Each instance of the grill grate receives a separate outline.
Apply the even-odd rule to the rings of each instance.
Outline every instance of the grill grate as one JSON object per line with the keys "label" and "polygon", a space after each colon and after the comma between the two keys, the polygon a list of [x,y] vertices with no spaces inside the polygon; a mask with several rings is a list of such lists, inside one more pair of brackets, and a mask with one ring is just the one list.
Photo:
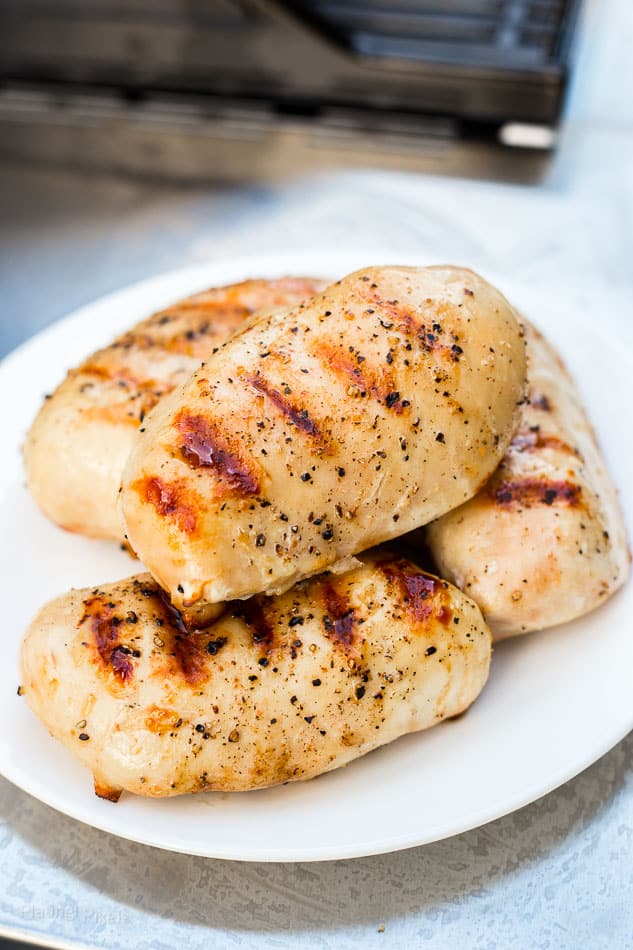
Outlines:
{"label": "grill grate", "polygon": [[433,0],[399,0],[393,3],[382,0],[296,0],[285,5],[357,53],[371,56],[470,65],[484,65],[504,69],[541,69],[557,62],[562,38],[562,27],[573,4],[572,0]]}

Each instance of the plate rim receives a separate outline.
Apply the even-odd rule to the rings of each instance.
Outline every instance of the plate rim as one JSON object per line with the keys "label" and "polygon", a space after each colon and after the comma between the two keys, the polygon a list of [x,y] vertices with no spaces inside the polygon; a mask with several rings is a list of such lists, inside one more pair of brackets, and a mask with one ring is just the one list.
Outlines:
{"label": "plate rim", "polygon": [[[619,723],[599,750],[592,749],[587,755],[551,774],[547,782],[535,781],[533,785],[499,803],[479,809],[460,822],[456,822],[452,830],[434,833],[379,837],[338,848],[330,845],[309,849],[287,846],[274,852],[268,847],[264,853],[242,847],[239,854],[229,848],[214,848],[208,840],[199,850],[153,839],[127,829],[119,830],[99,815],[88,814],[90,807],[65,807],[56,795],[48,795],[43,782],[41,786],[9,759],[0,754],[0,774],[18,788],[56,811],[96,829],[142,845],[194,856],[237,861],[275,863],[338,860],[383,854],[425,845],[471,831],[523,808],[547,795],[582,773],[605,755],[633,729],[633,705],[628,723],[624,726]],[[194,293],[199,278],[201,288],[219,280],[226,283],[240,279],[235,273],[251,274],[312,272],[322,269],[309,267],[311,258],[318,260],[339,258],[346,262],[352,257],[404,263],[408,256],[378,249],[339,251],[315,247],[312,251],[284,252],[220,257],[161,272],[112,291],[76,308],[18,345],[0,361],[0,378],[28,357],[30,348],[37,349],[88,318],[94,308],[113,308],[121,298],[149,290],[158,290],[171,281],[192,281],[192,289],[183,293]],[[622,346],[611,331],[591,326],[592,333],[619,351],[620,359],[633,369],[633,353]],[[486,277],[502,289],[520,287],[528,291],[528,286],[510,275],[506,279],[486,269]],[[585,319],[579,318],[577,324],[590,326]],[[624,497],[623,484],[618,484],[619,495]],[[495,651],[506,649],[506,644],[497,644]],[[611,600],[621,596],[619,590]],[[221,278],[213,276],[225,272]]]}
{"label": "plate rim", "polygon": [[94,818],[81,817],[77,810],[65,809],[59,804],[49,800],[45,792],[41,794],[7,774],[0,758],[0,775],[31,797],[67,817],[100,831],[143,846],[200,858],[237,861],[247,863],[314,863],[338,860],[350,860],[387,854],[425,846],[464,834],[506,817],[544,798],[583,773],[606,755],[633,730],[633,711],[630,725],[608,740],[608,746],[598,753],[589,755],[580,766],[560,770],[547,786],[536,785],[525,794],[505,803],[500,811],[496,808],[476,813],[449,833],[441,832],[414,841],[409,837],[379,839],[357,846],[349,846],[335,851],[326,849],[299,850],[293,854],[287,847],[276,854],[269,849],[263,853],[256,850],[238,854],[225,849],[214,850],[180,847],[164,842],[159,843],[138,833],[131,834],[114,829],[106,823]]}

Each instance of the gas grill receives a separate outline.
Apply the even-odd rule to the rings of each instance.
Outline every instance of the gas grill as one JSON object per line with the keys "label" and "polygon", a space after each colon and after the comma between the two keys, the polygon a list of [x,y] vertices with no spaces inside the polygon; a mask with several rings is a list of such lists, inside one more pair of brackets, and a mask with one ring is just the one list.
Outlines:
{"label": "gas grill", "polygon": [[[151,139],[158,174],[175,164],[175,134],[194,137],[184,170],[243,178],[256,166],[265,173],[271,153],[282,172],[297,162],[310,164],[332,149],[357,164],[361,151],[369,162],[395,164],[398,152],[404,156],[401,167],[411,167],[445,142],[466,141],[551,150],[569,76],[571,42],[580,0],[257,0],[4,0],[0,5],[0,125],[6,126],[0,151],[32,159],[38,154],[90,164],[99,161],[90,128],[109,128],[118,139],[118,160],[141,169],[141,153]],[[216,168],[204,145],[219,136],[220,144],[233,138],[238,144],[231,167]],[[257,140],[259,159],[249,163],[246,151]]]}

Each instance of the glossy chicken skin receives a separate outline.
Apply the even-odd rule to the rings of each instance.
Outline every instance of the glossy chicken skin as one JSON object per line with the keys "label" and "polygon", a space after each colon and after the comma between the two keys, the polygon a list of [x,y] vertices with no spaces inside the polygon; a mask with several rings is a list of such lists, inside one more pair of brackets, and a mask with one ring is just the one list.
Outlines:
{"label": "glossy chicken skin", "polygon": [[569,621],[595,608],[624,583],[629,573],[630,556],[618,499],[576,387],[558,354],[536,329],[526,323],[529,399],[522,408],[519,428],[497,472],[481,492],[470,501],[427,527],[426,539],[441,573],[469,594],[482,609],[496,640]]}
{"label": "glossy chicken skin", "polygon": [[420,526],[471,497],[497,466],[510,440],[524,394],[525,358],[522,333],[512,308],[499,292],[470,270],[448,267],[375,267],[352,274],[304,304],[265,316],[228,342],[181,387],[159,405],[148,419],[125,470],[121,500],[127,535],[133,548],[179,608],[202,600],[215,603],[263,591],[276,592],[380,542]]}
{"label": "glossy chicken skin", "polygon": [[227,605],[224,614],[210,627],[193,635],[183,631],[179,618],[149,574],[90,590],[72,591],[42,609],[26,634],[21,657],[24,696],[37,716],[93,773],[97,793],[116,801],[122,789],[148,796],[168,796],[204,790],[239,791],[312,777],[340,766],[404,734],[429,727],[468,708],[487,680],[491,648],[491,637],[475,604],[454,588],[397,556],[379,555],[363,557],[364,564],[346,574],[317,576],[276,598],[261,596]]}
{"label": "glossy chicken skin", "polygon": [[24,451],[28,486],[45,515],[69,530],[96,537],[123,539],[123,532],[116,504],[123,469],[144,416],[163,396],[186,379],[212,351],[243,325],[245,319],[256,311],[300,302],[318,291],[324,284],[316,280],[290,277],[271,280],[251,280],[199,293],[147,318],[73,370],[44,403],[27,436]]}

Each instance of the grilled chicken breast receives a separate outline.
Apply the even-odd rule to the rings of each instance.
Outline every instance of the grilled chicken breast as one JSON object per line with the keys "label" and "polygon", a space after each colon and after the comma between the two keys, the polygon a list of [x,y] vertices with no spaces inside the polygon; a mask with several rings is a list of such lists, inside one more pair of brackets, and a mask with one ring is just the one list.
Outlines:
{"label": "grilled chicken breast", "polygon": [[429,525],[425,537],[441,573],[470,595],[482,609],[496,640],[569,621],[595,608],[624,583],[629,573],[630,557],[618,499],[576,387],[558,354],[539,332],[526,322],[529,396],[521,411],[520,426],[494,477],[475,498]]}
{"label": "grilled chicken breast", "polygon": [[383,267],[355,272],[304,304],[270,314],[231,339],[184,384],[152,411],[129,459],[123,479],[122,511],[130,544],[179,608],[201,601],[213,603],[282,589],[376,544],[420,526],[471,497],[495,469],[509,443],[524,394],[525,360],[522,332],[512,308],[498,291],[471,271],[453,267]]}
{"label": "grilled chicken breast", "polygon": [[43,513],[66,529],[92,536],[123,540],[123,533],[116,504],[123,469],[145,414],[167,393],[184,380],[197,368],[200,362],[244,323],[245,318],[258,310],[292,304],[308,298],[323,286],[323,282],[301,278],[284,278],[273,280],[253,280],[196,294],[148,318],[87,359],[79,368],[72,370],[54,393],[45,401],[26,438],[24,458],[29,488]]}
{"label": "grilled chicken breast", "polygon": [[406,733],[423,729],[463,711],[474,701],[487,680],[492,640],[478,608],[461,592],[397,556],[382,553],[364,557],[362,565],[341,576],[326,574],[312,579],[273,599],[263,595],[231,604],[211,627],[187,635],[176,612],[149,574],[93,589],[71,591],[42,609],[25,636],[21,658],[24,696],[37,717],[93,772],[96,793],[116,801],[123,789],[145,796],[168,796],[204,790],[240,791],[308,778],[338,767]]}

